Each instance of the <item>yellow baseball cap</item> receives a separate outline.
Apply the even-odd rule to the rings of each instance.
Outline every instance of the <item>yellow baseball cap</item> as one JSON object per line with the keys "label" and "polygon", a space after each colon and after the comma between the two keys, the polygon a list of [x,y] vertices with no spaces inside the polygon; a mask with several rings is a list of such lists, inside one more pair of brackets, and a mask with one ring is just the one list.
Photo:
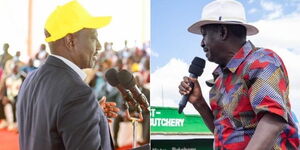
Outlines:
{"label": "yellow baseball cap", "polygon": [[112,17],[110,16],[95,17],[91,16],[87,10],[80,4],[75,0],[72,1],[67,3],[61,6],[59,6],[51,13],[47,19],[45,26],[45,28],[50,34],[50,36],[46,38],[47,43],[48,42],[52,42],[62,38],[68,34],[69,33],[74,33],[84,28],[91,28],[95,29],[103,27],[109,24],[111,20]]}

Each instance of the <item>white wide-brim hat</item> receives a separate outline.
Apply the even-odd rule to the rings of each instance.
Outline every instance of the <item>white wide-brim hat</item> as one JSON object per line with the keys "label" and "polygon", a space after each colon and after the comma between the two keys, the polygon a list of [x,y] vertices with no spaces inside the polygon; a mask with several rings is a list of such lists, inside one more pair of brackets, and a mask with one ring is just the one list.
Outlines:
{"label": "white wide-brim hat", "polygon": [[216,0],[204,6],[202,13],[201,20],[195,23],[188,28],[188,31],[192,33],[198,34],[202,34],[201,31],[201,27],[208,24],[235,24],[244,26],[246,28],[248,36],[257,34],[259,32],[257,28],[254,26],[246,23],[246,19],[245,12],[243,5],[239,2],[234,0]]}

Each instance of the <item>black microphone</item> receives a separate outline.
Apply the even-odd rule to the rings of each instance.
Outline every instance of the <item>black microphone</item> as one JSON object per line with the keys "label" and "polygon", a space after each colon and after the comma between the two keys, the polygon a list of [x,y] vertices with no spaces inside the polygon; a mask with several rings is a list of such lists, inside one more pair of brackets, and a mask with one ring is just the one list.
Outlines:
{"label": "black microphone", "polygon": [[[198,79],[197,78],[202,75],[204,67],[205,67],[205,60],[201,58],[197,57],[195,57],[192,62],[190,66],[189,65],[189,70],[190,76],[188,77],[194,78]],[[181,114],[187,103],[189,97],[189,93],[188,95],[184,95],[181,100],[180,99],[178,113]],[[190,83],[190,87],[192,88],[192,91],[194,86],[193,84],[194,83]]]}
{"label": "black microphone", "polygon": [[121,70],[118,74],[118,78],[122,86],[127,89],[130,90],[133,95],[134,99],[141,105],[142,109],[147,112],[151,111],[149,109],[149,105],[148,101],[146,97],[140,90],[136,85],[136,82],[134,77],[129,71],[125,70]]}
{"label": "black microphone", "polygon": [[[108,83],[112,86],[117,88],[120,92],[125,101],[127,102],[132,106],[133,106],[137,107],[139,112],[141,111],[141,109],[138,105],[138,104],[134,98],[133,99],[133,94],[128,90],[123,87],[122,86],[119,81],[117,76],[118,72],[116,69],[112,68],[108,70],[107,70],[105,74],[105,77]],[[128,107],[125,102],[125,106],[127,110]]]}

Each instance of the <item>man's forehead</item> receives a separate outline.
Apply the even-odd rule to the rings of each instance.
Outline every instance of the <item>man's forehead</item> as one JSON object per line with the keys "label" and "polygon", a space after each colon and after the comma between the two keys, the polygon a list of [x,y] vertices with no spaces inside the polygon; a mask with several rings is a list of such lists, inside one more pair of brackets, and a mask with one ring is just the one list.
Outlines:
{"label": "man's forehead", "polygon": [[206,30],[212,27],[214,25],[210,24],[206,24],[208,25],[201,26],[202,31],[203,30]]}
{"label": "man's forehead", "polygon": [[88,28],[84,28],[80,30],[74,33],[74,34],[86,36],[95,35],[97,35],[97,30],[95,29]]}
{"label": "man's forehead", "polygon": [[200,29],[201,33],[203,34],[207,32],[208,28],[208,26],[206,24],[205,26],[201,26]]}
{"label": "man's forehead", "polygon": [[221,25],[222,24],[206,24],[208,25],[201,26],[200,30],[202,31],[200,32],[214,31],[218,29]]}

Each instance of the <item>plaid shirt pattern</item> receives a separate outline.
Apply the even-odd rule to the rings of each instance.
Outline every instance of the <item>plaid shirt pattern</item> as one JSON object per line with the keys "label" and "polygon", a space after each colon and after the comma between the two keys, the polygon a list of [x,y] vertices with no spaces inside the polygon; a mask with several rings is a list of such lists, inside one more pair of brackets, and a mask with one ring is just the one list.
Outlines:
{"label": "plaid shirt pattern", "polygon": [[299,140],[297,132],[297,128],[292,117],[288,95],[289,91],[288,87],[289,83],[287,72],[285,67],[280,57],[275,53],[272,50],[260,48],[255,48],[249,40],[233,57],[224,68],[218,67],[216,69],[213,73],[215,79],[215,83],[210,91],[210,104],[215,119],[214,122],[215,128],[214,133],[215,137],[214,146],[216,150],[242,150],[246,147],[255,131],[257,125],[264,113],[268,112],[282,117],[287,123],[272,149],[279,150],[291,150],[298,149],[299,144]]}

